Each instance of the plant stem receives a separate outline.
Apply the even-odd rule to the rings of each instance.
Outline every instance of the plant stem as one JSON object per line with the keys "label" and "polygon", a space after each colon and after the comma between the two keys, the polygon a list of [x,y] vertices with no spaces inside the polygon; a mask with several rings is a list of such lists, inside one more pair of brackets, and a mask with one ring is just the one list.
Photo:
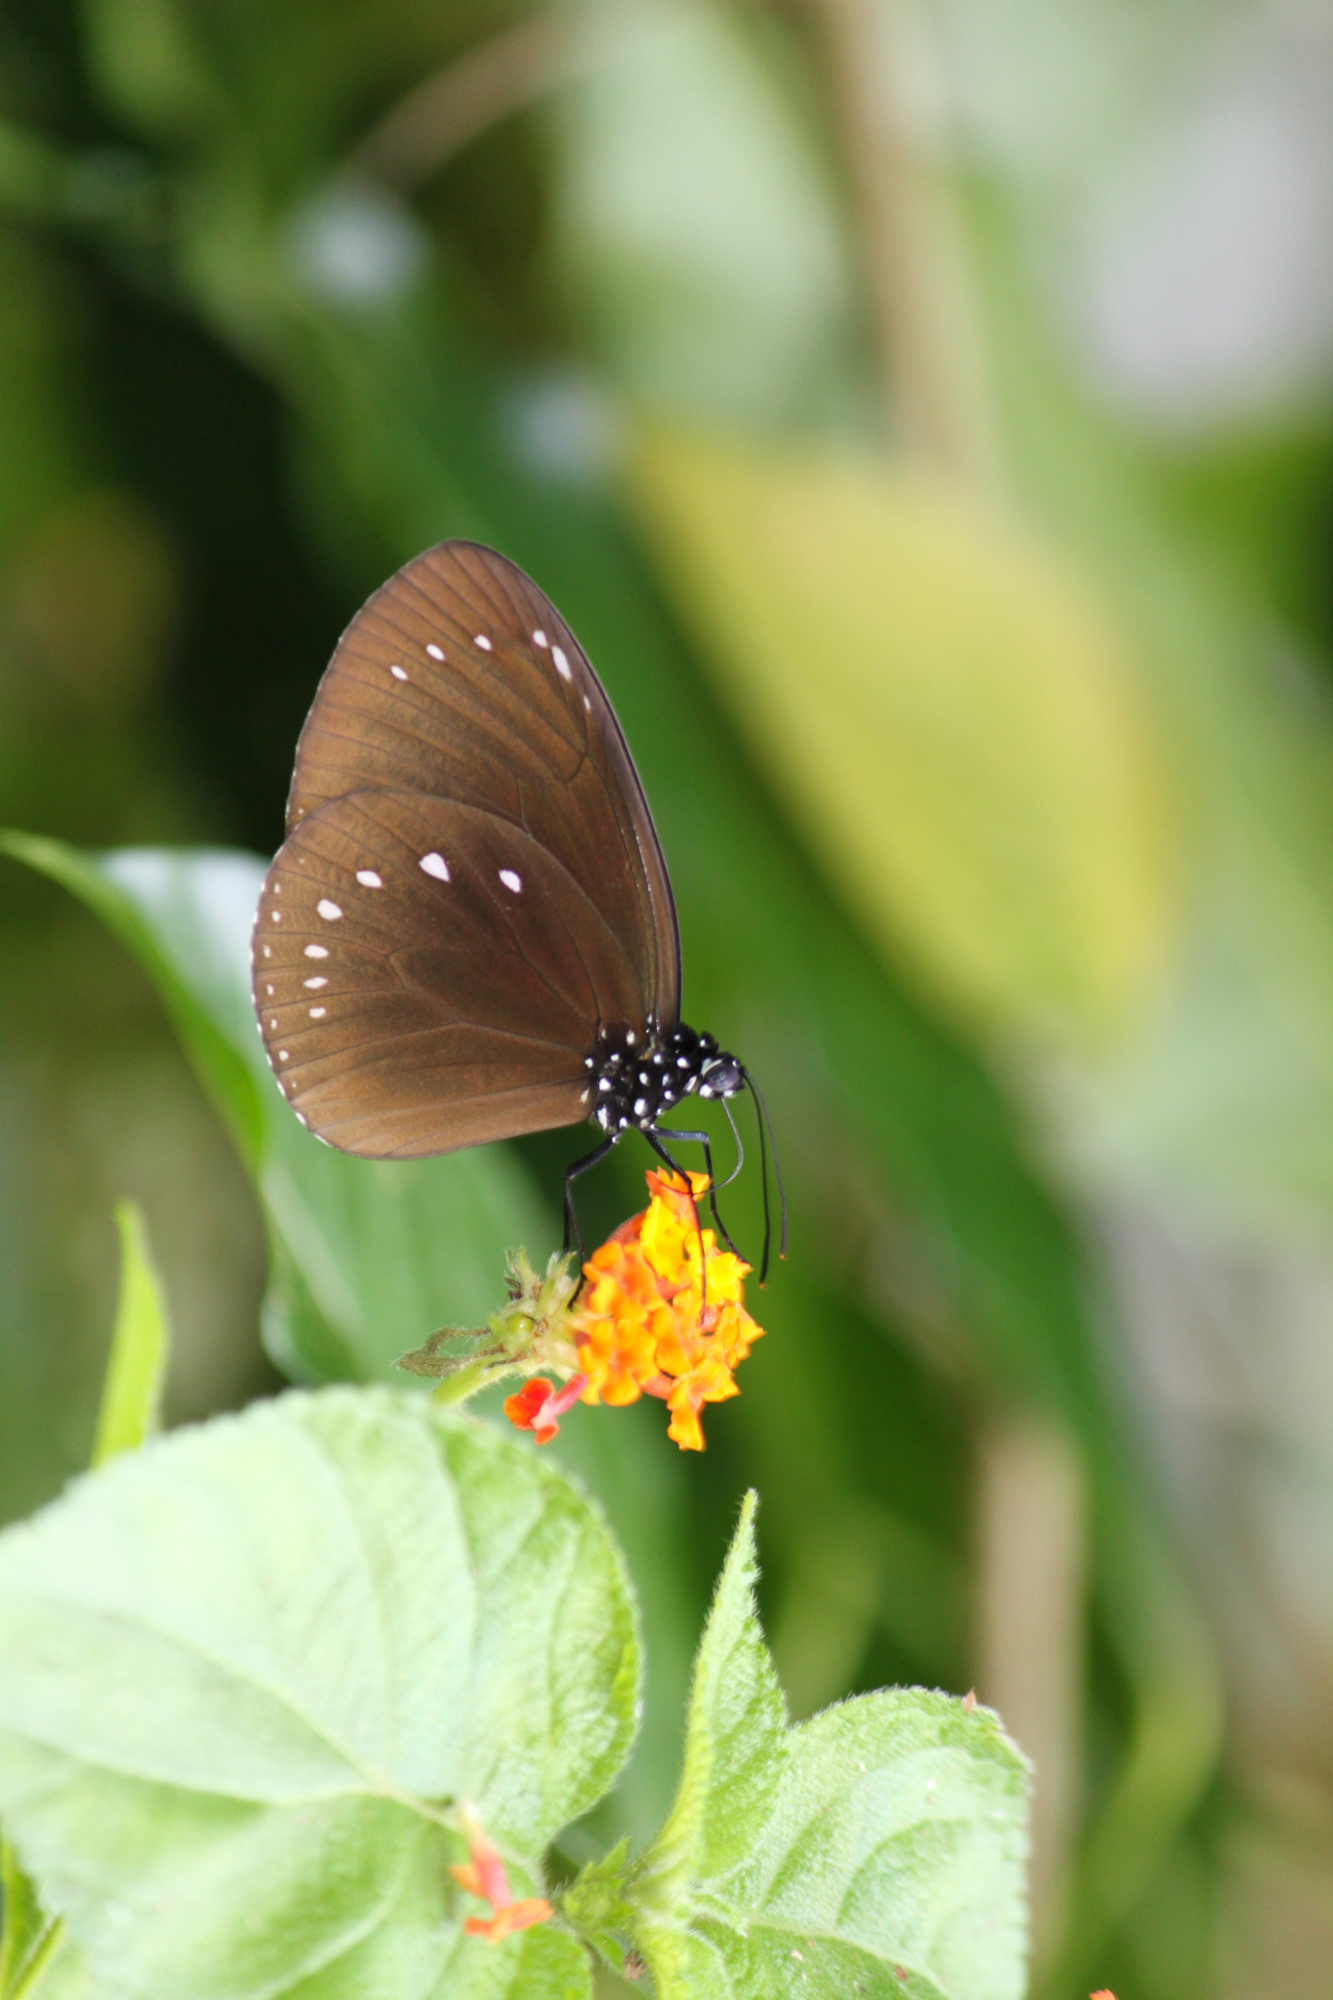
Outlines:
{"label": "plant stem", "polygon": [[932,105],[940,93],[927,88],[929,42],[907,0],[807,0],[823,34],[844,152],[860,216],[870,305],[886,403],[892,414],[896,440],[907,453],[969,483],[992,489],[1003,485],[978,308],[967,262],[962,221],[950,173],[942,121]]}

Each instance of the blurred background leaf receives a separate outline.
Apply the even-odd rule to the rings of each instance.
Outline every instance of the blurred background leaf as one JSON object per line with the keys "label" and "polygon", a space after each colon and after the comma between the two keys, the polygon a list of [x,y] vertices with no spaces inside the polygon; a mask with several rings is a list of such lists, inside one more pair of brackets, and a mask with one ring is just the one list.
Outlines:
{"label": "blurred background leaf", "polygon": [[[768,1330],[696,1466],[678,1462],[653,1410],[572,1414],[557,1441],[611,1508],[645,1598],[648,1702],[637,1756],[571,1861],[624,1828],[646,1836],[673,1789],[687,1660],[741,1489],[764,1491],[764,1611],[794,1713],[890,1680],[979,1688],[1036,1761],[1036,1986],[1055,2000],[1106,1985],[1155,2000],[1322,1994],[1333,1935],[1333,1371],[1333,704],[1333,262],[1333,35],[1321,10],[1099,0],[636,0],[545,9],[498,0],[195,7],[191,0],[15,0],[0,37],[0,821],[86,850],[120,943],[62,888],[10,864],[0,878],[0,1503],[21,1513],[86,1459],[115,1284],[114,1198],[143,1205],[175,1332],[167,1421],[262,1394],[278,1372],[374,1373],[442,1320],[486,1310],[489,1246],[550,1247],[559,1174],[576,1133],[385,1176],[314,1146],[266,1087],[245,1000],[246,900],[277,840],[296,731],[341,625],[392,566],[450,532],[497,542],[557,598],[604,675],[638,757],[671,863],[684,931],[687,1012],[744,1052],[770,1093],[793,1203],[793,1252],[757,1308]],[[642,1161],[621,1157],[588,1197],[589,1229],[640,1206]],[[752,1182],[727,1216],[748,1246],[761,1226]]]}
{"label": "blurred background leaf", "polygon": [[275,1362],[296,1380],[369,1380],[389,1375],[395,1358],[434,1314],[462,1327],[483,1322],[492,1307],[506,1247],[515,1241],[542,1244],[551,1226],[520,1166],[500,1148],[477,1149],[428,1162],[421,1172],[336,1153],[299,1127],[277,1090],[257,1036],[250,994],[250,937],[264,867],[247,854],[138,850],[90,859],[52,842],[8,835],[2,845],[78,893],[134,952],[157,986],[199,1076],[256,1177],[274,1238],[275,1276],[263,1308],[264,1333]]}
{"label": "blurred background leaf", "polygon": [[171,1344],[159,1277],[152,1262],[141,1214],[133,1202],[120,1202],[115,1215],[121,1246],[120,1292],[91,1463],[96,1465],[120,1452],[136,1448],[159,1428],[162,1382]]}
{"label": "blurred background leaf", "polygon": [[1150,727],[1125,650],[1089,593],[1012,528],[942,487],[896,476],[869,459],[774,457],[661,433],[647,438],[636,458],[636,487],[665,564],[734,678],[735,713],[788,795],[841,891],[891,958],[915,957],[940,1004],[984,1028],[1101,1040],[1138,1010],[1160,966],[1171,858]]}

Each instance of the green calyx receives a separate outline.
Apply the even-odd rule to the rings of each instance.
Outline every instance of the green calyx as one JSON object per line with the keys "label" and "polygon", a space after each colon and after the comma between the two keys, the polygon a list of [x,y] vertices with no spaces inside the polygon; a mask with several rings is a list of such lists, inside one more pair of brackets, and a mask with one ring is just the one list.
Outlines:
{"label": "green calyx", "polygon": [[553,1253],[540,1276],[522,1248],[506,1254],[508,1300],[479,1330],[446,1327],[433,1332],[422,1346],[398,1357],[396,1365],[409,1372],[438,1381],[434,1399],[447,1404],[458,1403],[506,1377],[548,1371],[567,1381],[578,1369],[577,1351],[569,1330],[570,1313],[579,1282],[572,1253]]}

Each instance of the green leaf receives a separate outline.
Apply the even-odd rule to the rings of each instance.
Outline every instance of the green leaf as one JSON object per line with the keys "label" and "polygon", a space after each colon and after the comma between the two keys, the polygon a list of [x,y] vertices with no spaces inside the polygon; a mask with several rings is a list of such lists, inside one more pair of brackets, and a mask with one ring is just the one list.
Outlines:
{"label": "green leaf", "polygon": [[784,1733],[781,1699],[754,1612],[753,1498],[748,1497],[696,1661],[681,1789],[666,1827],[630,1881],[637,1913],[632,1932],[664,2000],[816,2000],[855,1993],[915,2000],[1018,2000],[1025,1989],[1026,1770],[992,1713],[935,1692],[896,1690],[849,1700]]}
{"label": "green leaf", "polygon": [[256,856],[220,850],[125,850],[91,857],[51,840],[0,834],[2,849],[53,877],[81,897],[134,953],[156,984],[184,1047],[260,1185],[274,1241],[274,1278],[263,1312],[264,1337],[274,1360],[296,1379],[367,1378],[388,1374],[396,1357],[441,1323],[481,1324],[497,1304],[505,1252],[518,1240],[537,1248],[548,1233],[549,1220],[515,1154],[498,1146],[409,1163],[366,1161],[326,1148],[300,1127],[273,1080],[259,1039],[250,992],[250,935],[265,864]]}
{"label": "green leaf", "polygon": [[0,1896],[3,1900],[3,1923],[0,1929],[0,2000],[21,2000],[21,1996],[35,1993],[42,1974],[60,1945],[62,1924],[43,1910],[34,1887],[22,1870],[8,1841],[0,1843]]}
{"label": "green leaf", "polygon": [[[537,1250],[551,1233],[551,1223],[518,1156],[505,1146],[492,1146],[411,1162],[363,1160],[322,1145],[299,1126],[274,1085],[273,1130],[259,1181],[268,1213],[303,1281],[307,1314],[313,1309],[316,1324],[288,1315],[285,1294],[265,1303],[265,1334],[274,1359],[294,1373],[381,1375],[441,1323],[482,1324],[502,1300],[506,1251],[520,1242]],[[331,1364],[323,1357],[334,1350],[330,1332],[343,1352]]]}
{"label": "green leaf", "polygon": [[629,1839],[626,1835],[599,1861],[588,1864],[559,1897],[559,1913],[617,1974],[623,1971],[627,1955],[618,1933],[627,1933],[634,1919],[634,1906],[626,1900],[627,1862]]}
{"label": "green leaf", "polygon": [[120,1452],[135,1449],[158,1428],[162,1387],[169,1354],[169,1330],[160,1276],[150,1258],[142,1213],[132,1201],[117,1204],[116,1219],[121,1241],[122,1265],[118,1306],[93,1451],[94,1466]]}
{"label": "green leaf", "polygon": [[1019,527],[938,483],[896,472],[866,455],[766,452],[664,432],[643,437],[635,465],[642,514],[671,582],[708,643],[736,712],[872,938],[895,958],[905,954],[921,981],[967,1024],[1058,1032],[1094,1044],[1132,1020],[1162,967],[1171,914],[1173,853],[1163,762],[1126,639],[1082,575]]}
{"label": "green leaf", "polygon": [[572,1938],[528,1933],[497,1946],[462,1937],[461,1918],[477,1907],[453,1888],[446,1869],[466,1851],[450,1820],[451,1803],[466,1801],[504,1857],[515,1896],[538,1892],[542,1849],[609,1787],[633,1735],[639,1676],[635,1618],[621,1561],[602,1522],[559,1472],[517,1443],[386,1390],[334,1390],[288,1396],[120,1456],[33,1520],[0,1536],[0,1812],[45,1902],[64,1916],[99,1979],[158,2000],[300,1992],[305,2000],[341,1995],[587,1994],[587,1965]]}
{"label": "green leaf", "polygon": [[3,1926],[0,1930],[0,2000],[98,2000],[96,1988],[85,1962],[62,1919],[50,1917],[41,1907],[36,1891],[19,1866],[16,1855],[7,1842],[0,1842],[0,1893],[3,1897]]}
{"label": "green leaf", "polygon": [[766,1824],[780,1772],[786,1716],[784,1703],[758,1622],[753,1595],[757,1570],[753,1525],[758,1496],[748,1493],[696,1657],[688,1714],[683,1773],[670,1816],[635,1878],[640,1901],[673,1905],[686,1882],[725,1874],[744,1854]]}
{"label": "green leaf", "polygon": [[[86,903],[139,961],[156,986],[185,1051],[248,1164],[256,1165],[263,1148],[265,1121],[253,1030],[247,1040],[242,1036],[243,1004],[248,1008],[248,936],[263,870],[256,858],[215,850],[178,851],[125,850],[106,856],[91,856],[52,839],[0,831],[0,849],[57,881]],[[236,941],[245,934],[245,956],[235,964]]]}

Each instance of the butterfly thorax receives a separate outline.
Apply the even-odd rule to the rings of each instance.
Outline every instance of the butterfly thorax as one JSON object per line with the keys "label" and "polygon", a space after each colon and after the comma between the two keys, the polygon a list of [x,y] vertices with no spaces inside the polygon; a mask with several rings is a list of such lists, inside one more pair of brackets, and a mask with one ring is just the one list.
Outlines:
{"label": "butterfly thorax", "polygon": [[643,1035],[628,1027],[601,1027],[595,1048],[584,1060],[591,1077],[587,1094],[590,1116],[606,1133],[654,1128],[662,1114],[682,1098],[694,1093],[709,1099],[731,1097],[743,1087],[744,1076],[738,1061],[721,1050],[713,1035],[679,1023],[667,1030],[651,1025]]}

